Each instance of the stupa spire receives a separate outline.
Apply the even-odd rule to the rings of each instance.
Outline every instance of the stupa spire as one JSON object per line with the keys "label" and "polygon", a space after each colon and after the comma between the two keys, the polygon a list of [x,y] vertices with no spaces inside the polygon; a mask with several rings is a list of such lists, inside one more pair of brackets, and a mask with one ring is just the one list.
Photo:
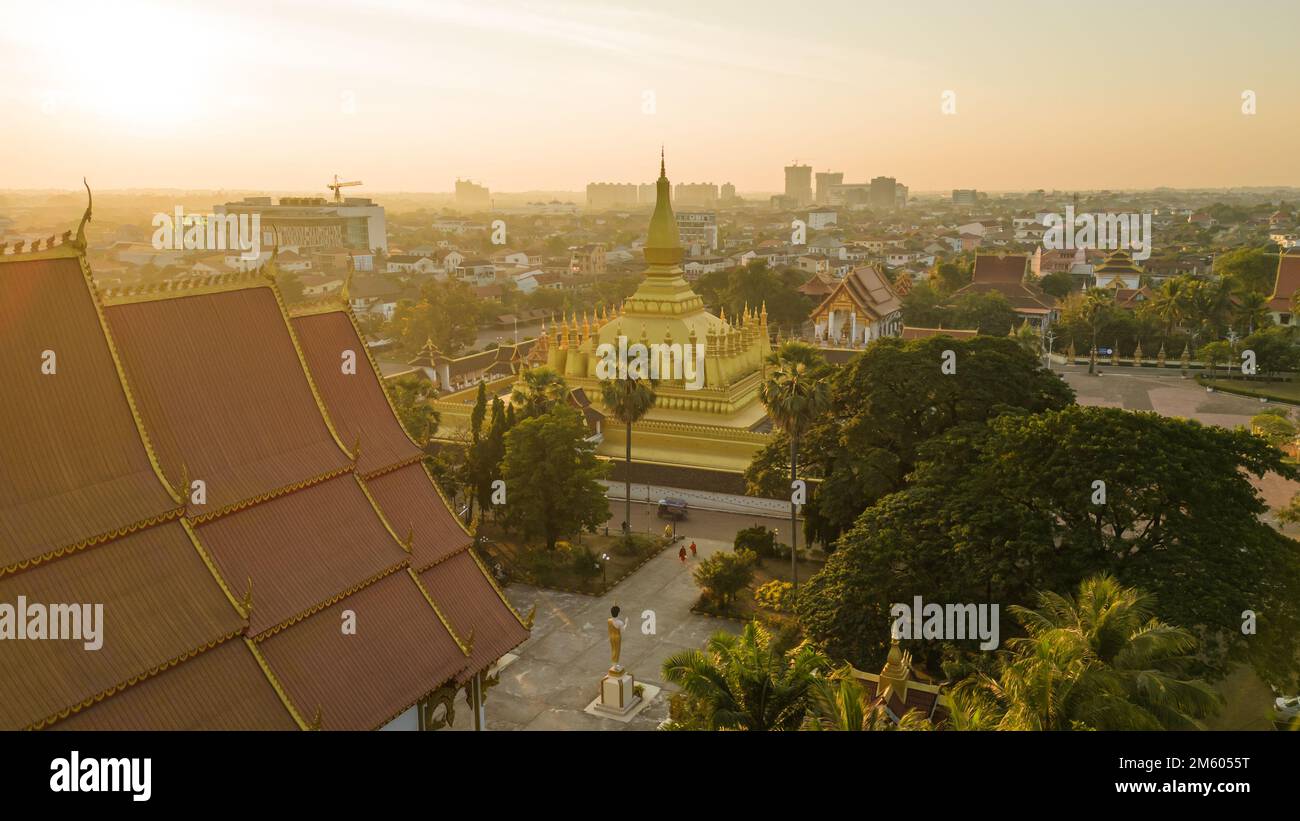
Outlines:
{"label": "stupa spire", "polygon": [[684,256],[680,243],[679,234],[670,200],[670,186],[666,174],[665,162],[661,147],[661,172],[656,184],[656,202],[649,226],[644,253],[646,261],[650,266],[677,266]]}

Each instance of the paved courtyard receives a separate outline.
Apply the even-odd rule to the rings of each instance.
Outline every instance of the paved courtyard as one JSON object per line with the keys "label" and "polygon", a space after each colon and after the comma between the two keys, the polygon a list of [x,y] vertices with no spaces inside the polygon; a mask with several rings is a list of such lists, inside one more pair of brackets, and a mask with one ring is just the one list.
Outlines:
{"label": "paved courtyard", "polygon": [[[606,620],[611,606],[618,603],[628,621],[622,644],[621,662],[640,682],[665,687],[659,670],[664,659],[680,650],[701,648],[709,636],[720,629],[738,633],[738,623],[694,614],[689,611],[699,594],[690,572],[700,560],[718,550],[731,548],[730,541],[695,537],[700,556],[682,565],[673,546],[663,551],[603,596],[598,598],[514,584],[505,590],[512,603],[524,614],[536,603],[537,611],[531,638],[514,652],[519,656],[501,672],[499,684],[488,691],[486,704],[488,729],[605,730],[652,730],[668,716],[669,689],[665,689],[628,723],[583,713],[597,694],[597,685],[610,663]],[[458,701],[456,727],[468,726],[468,715],[461,716],[463,701]],[[647,610],[653,613],[654,635],[643,634],[643,625],[648,625]],[[683,530],[688,545],[692,537],[689,526]]]}

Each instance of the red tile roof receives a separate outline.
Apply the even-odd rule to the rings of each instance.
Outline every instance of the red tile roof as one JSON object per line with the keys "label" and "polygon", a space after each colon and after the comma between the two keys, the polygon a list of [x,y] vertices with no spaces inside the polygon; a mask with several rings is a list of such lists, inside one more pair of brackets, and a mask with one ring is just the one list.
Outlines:
{"label": "red tile roof", "polygon": [[1028,264],[1028,257],[1024,255],[1008,255],[980,254],[976,257],[972,278],[972,283],[982,284],[987,283],[1007,283],[1020,284],[1024,277]]}
{"label": "red tile roof", "polygon": [[296,730],[299,726],[274,690],[243,639],[234,638],[128,688],[88,710],[82,711],[52,725],[53,730]]}
{"label": "red tile roof", "polygon": [[[349,446],[360,438],[361,446],[359,470],[366,475],[389,465],[421,457],[421,452],[406,434],[392,413],[380,381],[374,377],[365,348],[347,314],[341,311],[295,317],[292,322],[302,344],[304,356],[339,435]],[[355,374],[344,373],[342,363],[346,351],[351,351],[356,358]]]}
{"label": "red tile roof", "polygon": [[343,475],[199,525],[196,532],[237,598],[245,594],[251,578],[253,606],[249,618],[249,635],[257,635],[323,604],[342,593],[406,561],[407,554],[379,518],[353,475]]}
{"label": "red tile roof", "polygon": [[0,728],[22,728],[102,695],[151,670],[244,630],[244,621],[218,585],[179,522],[156,526],[72,555],[0,577],[0,601],[15,605],[23,595],[28,605],[60,603],[99,603],[104,605],[100,630],[102,647],[88,651],[82,641],[62,640],[0,641],[0,670],[6,671],[0,706]]}
{"label": "red tile roof", "polygon": [[[149,520],[177,506],[155,474],[134,422],[77,258],[4,262],[0,275],[0,379],[6,399],[0,403],[0,448],[4,469],[0,471],[0,574],[22,562]],[[55,352],[55,374],[43,374],[41,368],[44,350]]]}
{"label": "red tile roof", "polygon": [[[320,708],[322,729],[372,730],[396,717],[442,683],[463,671],[468,660],[439,621],[418,587],[405,571],[397,571],[285,630],[259,642],[258,646],[298,711],[310,720]],[[356,634],[345,634],[341,628],[343,613],[349,610],[355,615]]]}
{"label": "red tile roof", "polygon": [[1287,253],[1280,256],[1277,272],[1275,276],[1275,286],[1270,298],[1269,306],[1272,311],[1282,313],[1288,313],[1293,312],[1292,296],[1296,290],[1300,290],[1300,253]]}
{"label": "red tile roof", "polygon": [[192,515],[207,513],[349,465],[350,460],[333,437],[317,405],[274,292],[265,286],[215,293],[109,306],[107,319],[124,361],[127,374],[167,477],[180,477],[184,468],[190,479],[206,482],[207,505],[191,508]]}
{"label": "red tile roof", "polygon": [[468,670],[473,671],[484,669],[528,638],[529,634],[500,596],[469,550],[456,554],[421,573],[419,577],[460,637],[474,636]]}
{"label": "red tile roof", "polygon": [[414,536],[411,558],[412,567],[421,569],[467,547],[473,540],[449,509],[422,465],[417,463],[366,480],[367,487],[395,531],[404,538],[410,533]]}

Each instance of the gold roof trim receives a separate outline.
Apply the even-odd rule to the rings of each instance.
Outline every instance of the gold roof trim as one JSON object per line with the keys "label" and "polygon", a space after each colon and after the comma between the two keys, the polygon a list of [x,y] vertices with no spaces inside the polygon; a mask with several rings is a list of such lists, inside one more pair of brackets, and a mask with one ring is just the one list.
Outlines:
{"label": "gold roof trim", "polygon": [[82,711],[129,687],[151,678],[179,664],[242,634],[244,627],[161,663],[138,675],[132,677],[65,709],[59,711],[29,725],[26,729],[35,730],[42,729]]}
{"label": "gold roof trim", "polygon": [[276,263],[277,246],[266,266],[269,283],[280,310],[281,317],[288,333],[315,402],[329,431],[341,450],[355,463],[357,456],[343,442],[327,410],[323,399],[312,375],[300,342],[292,324],[282,293],[275,281],[275,276],[278,270]]}
{"label": "gold roof trim", "polygon": [[245,636],[244,641],[257,662],[263,673],[300,730],[308,730],[312,728],[295,707],[289,697],[287,693],[274,673],[255,642]]}
{"label": "gold roof trim", "polygon": [[409,567],[409,560],[404,557],[401,561],[333,596],[324,601],[286,619],[280,623],[264,630],[252,637],[255,641],[261,642],[297,623],[323,610],[389,576],[405,567]]}
{"label": "gold roof trim", "polygon": [[263,267],[247,271],[197,276],[105,289],[103,296],[104,304],[110,306],[135,303],[158,301],[168,299],[228,292],[266,286],[270,285],[262,273]]}
{"label": "gold roof trim", "polygon": [[415,571],[408,565],[407,570],[410,577],[415,583],[427,602],[434,611],[457,645],[464,655],[468,658],[472,653],[473,638],[472,631],[467,641],[461,638],[449,620],[439,607]]}
{"label": "gold roof trim", "polygon": [[122,537],[180,517],[183,511],[178,507],[141,521],[135,522],[44,553],[0,568],[0,578],[44,563],[51,560],[73,554],[87,548],[110,542]]}
{"label": "gold roof trim", "polygon": [[507,598],[491,573],[477,555],[472,546],[466,550],[503,603],[525,629],[531,631],[532,622],[535,615],[535,605],[529,617],[523,617]]}
{"label": "gold roof trim", "polygon": [[403,539],[392,526],[361,477],[354,473],[353,477],[369,503],[373,511],[380,521],[387,532],[402,549],[405,553],[410,554],[413,538]]}
{"label": "gold roof trim", "polygon": [[190,522],[196,525],[201,525],[230,514],[321,483],[341,476],[353,471],[353,465],[349,464],[294,483],[271,490],[246,499],[229,504],[215,510],[188,517]]}
{"label": "gold roof trim", "polygon": [[220,573],[209,553],[202,545],[188,519],[182,517],[180,521],[183,528],[191,543],[216,582],[236,611],[247,622],[250,615],[250,608],[246,607],[233,593]]}

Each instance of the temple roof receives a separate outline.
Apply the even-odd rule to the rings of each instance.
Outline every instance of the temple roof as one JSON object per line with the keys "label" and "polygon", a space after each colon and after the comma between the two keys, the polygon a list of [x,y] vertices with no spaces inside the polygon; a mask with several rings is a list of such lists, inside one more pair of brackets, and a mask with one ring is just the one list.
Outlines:
{"label": "temple roof", "polygon": [[206,482],[207,504],[190,512],[201,514],[271,493],[310,478],[348,468],[350,459],[317,402],[274,291],[267,286],[110,306],[105,313],[166,476],[174,480],[184,474]]}
{"label": "temple roof", "polygon": [[841,294],[847,295],[853,303],[873,318],[883,319],[901,310],[902,303],[885,276],[874,265],[865,265],[853,269],[836,287],[813,312],[814,317],[831,309],[831,304],[839,298]]}
{"label": "temple roof", "polygon": [[1282,313],[1291,313],[1294,309],[1292,297],[1296,290],[1300,290],[1300,252],[1294,251],[1280,255],[1277,271],[1275,277],[1275,286],[1271,295],[1269,305],[1271,311]]}
{"label": "temple roof", "polygon": [[977,254],[972,275],[972,284],[1005,283],[1019,284],[1023,281],[1028,265],[1029,259],[1026,255],[1010,254]]}
{"label": "temple roof", "polygon": [[1143,271],[1134,261],[1128,251],[1122,248],[1115,250],[1106,256],[1104,261],[1094,269],[1094,275],[1140,275]]}
{"label": "temple roof", "polygon": [[[345,443],[361,442],[358,468],[364,475],[395,463],[417,459],[423,454],[393,418],[383,387],[372,375],[366,347],[345,312],[335,312],[294,317],[292,323],[301,343],[305,359],[332,420]],[[342,366],[345,352],[351,352],[355,358],[355,373],[345,372]]]}
{"label": "temple roof", "polygon": [[[0,471],[0,571],[55,551],[99,541],[175,510],[177,504],[159,480],[136,425],[78,258],[33,260],[0,255],[0,380],[7,397],[0,405],[0,449],[6,470]],[[56,374],[42,374],[42,356],[47,349],[55,354]]]}

